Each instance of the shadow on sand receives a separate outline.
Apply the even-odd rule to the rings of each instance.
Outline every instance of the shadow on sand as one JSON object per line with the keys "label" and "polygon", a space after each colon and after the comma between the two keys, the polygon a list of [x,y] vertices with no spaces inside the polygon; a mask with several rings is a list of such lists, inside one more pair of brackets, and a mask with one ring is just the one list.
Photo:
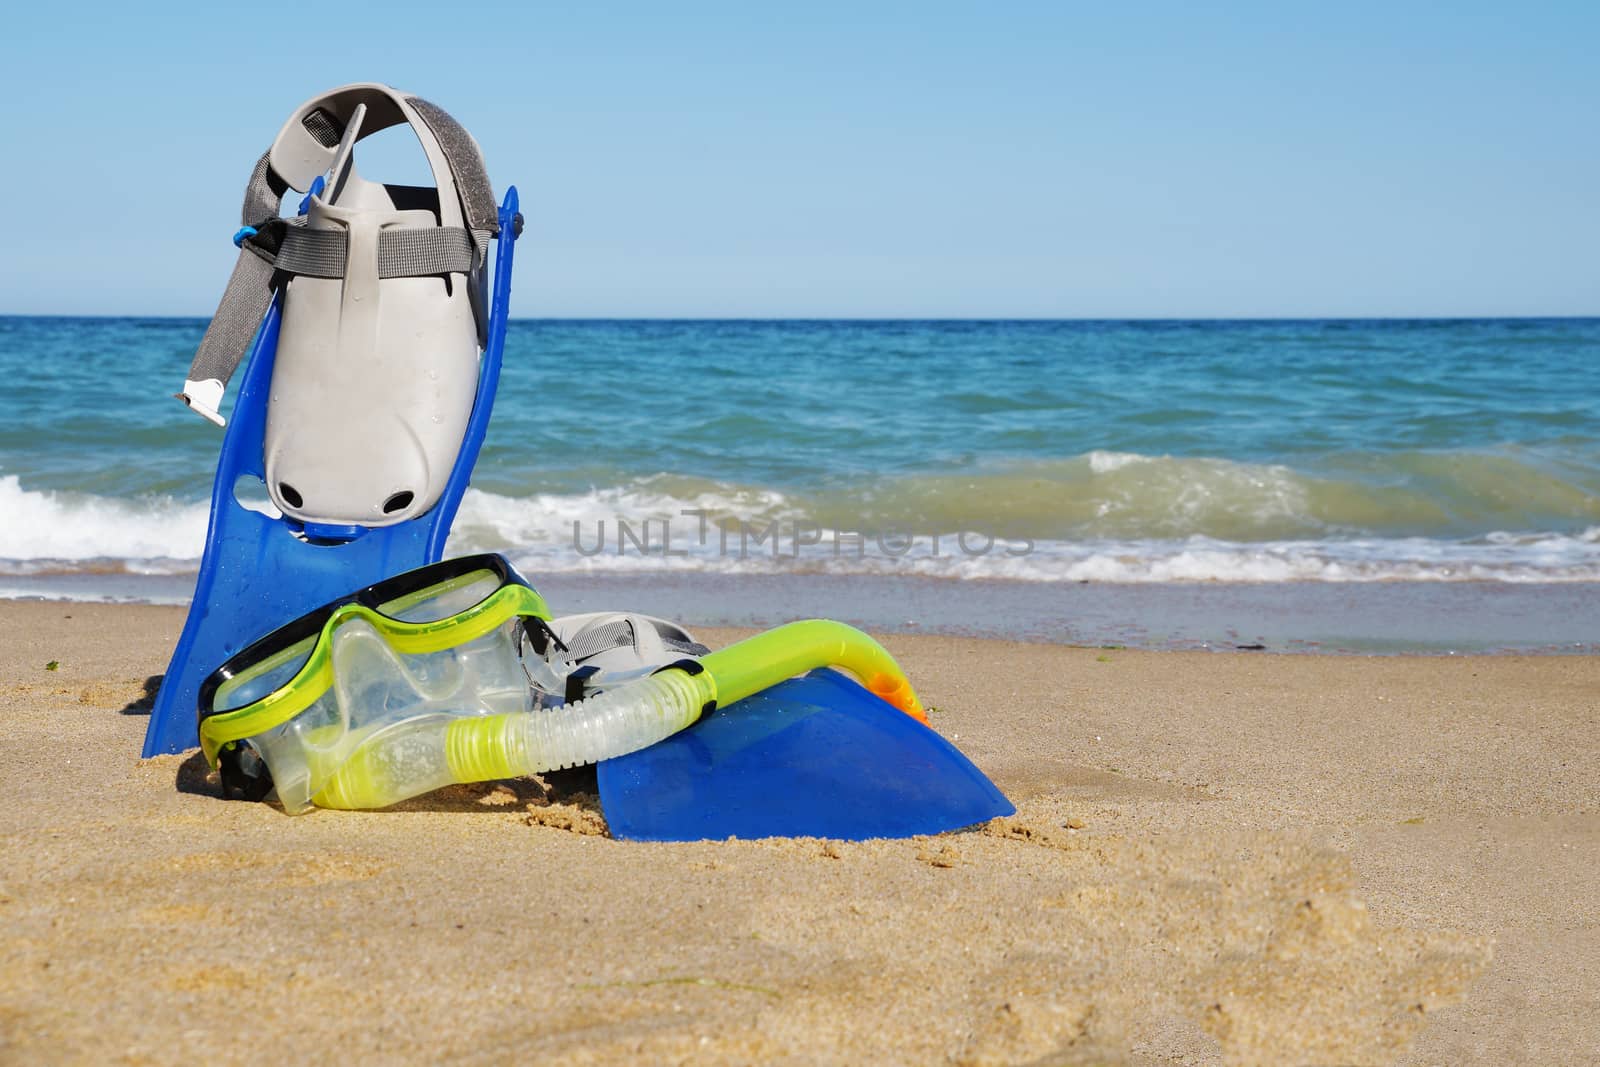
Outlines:
{"label": "shadow on sand", "polygon": [[143,715],[148,716],[152,712],[155,699],[165,675],[154,675],[145,679],[141,696],[120,709],[120,714],[127,715]]}

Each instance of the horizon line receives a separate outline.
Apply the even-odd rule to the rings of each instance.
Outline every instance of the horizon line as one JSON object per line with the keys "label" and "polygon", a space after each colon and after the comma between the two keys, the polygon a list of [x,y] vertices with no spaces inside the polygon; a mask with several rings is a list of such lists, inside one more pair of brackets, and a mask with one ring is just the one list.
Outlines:
{"label": "horizon line", "polygon": [[[1600,312],[1588,313],[1502,314],[1314,315],[1202,315],[1044,316],[984,315],[965,316],[827,315],[540,315],[507,317],[509,323],[609,322],[794,323],[853,322],[864,323],[1169,323],[1194,322],[1239,323],[1303,322],[1461,322],[1484,321],[1580,321],[1600,319]],[[36,312],[0,312],[0,319],[117,319],[171,321],[209,321],[212,315]]]}

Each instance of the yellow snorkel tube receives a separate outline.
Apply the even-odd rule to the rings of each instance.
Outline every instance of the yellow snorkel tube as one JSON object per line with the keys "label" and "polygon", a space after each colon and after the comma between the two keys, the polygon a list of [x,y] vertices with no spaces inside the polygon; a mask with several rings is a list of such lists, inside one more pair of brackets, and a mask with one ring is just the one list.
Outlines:
{"label": "yellow snorkel tube", "polygon": [[555,709],[415,721],[404,728],[377,731],[327,771],[311,800],[316,806],[341,809],[378,809],[451,784],[526,776],[621,756],[679,732],[715,706],[731,704],[793,676],[820,667],[840,667],[855,675],[872,693],[925,723],[922,706],[894,659],[870,636],[845,624],[820,619],[787,624],[696,660],[686,660],[628,684]]}
{"label": "yellow snorkel tube", "polygon": [[724,707],[791,677],[822,667],[842,668],[855,676],[870,692],[924,723],[928,722],[921,703],[895,660],[877,641],[854,627],[831,620],[804,620],[784,625],[705,656],[699,662],[714,680],[717,701]]}

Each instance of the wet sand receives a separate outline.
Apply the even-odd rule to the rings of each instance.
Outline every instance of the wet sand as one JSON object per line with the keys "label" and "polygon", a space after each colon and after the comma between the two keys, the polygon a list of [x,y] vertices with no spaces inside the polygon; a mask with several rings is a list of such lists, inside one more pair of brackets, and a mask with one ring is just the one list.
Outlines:
{"label": "wet sand", "polygon": [[[805,616],[837,618],[876,633],[936,634],[1058,644],[1111,645],[1160,651],[1219,650],[1368,654],[1425,653],[1600,654],[1600,599],[1587,582],[1404,581],[1100,583],[928,578],[909,574],[756,573],[735,575],[690,570],[540,573],[530,569],[542,594],[563,613],[613,609],[617,606],[705,625],[764,628]],[[195,574],[46,573],[0,576],[0,598],[187,604],[193,594]]]}
{"label": "wet sand", "polygon": [[[653,845],[612,842],[587,799],[526,782],[454,789],[391,812],[285,815],[266,805],[222,802],[195,754],[138,760],[151,689],[181,626],[181,608],[7,602],[0,618],[0,1063],[221,1061],[324,1057],[386,1062],[717,1063],[1549,1063],[1600,1059],[1600,925],[1594,904],[1600,859],[1600,661],[1592,657],[1385,657],[1137,652],[908,635],[886,639],[935,711],[932,719],[1016,801],[1019,814],[971,832],[907,841],[844,843],[809,840]],[[738,633],[704,631],[714,645]]]}

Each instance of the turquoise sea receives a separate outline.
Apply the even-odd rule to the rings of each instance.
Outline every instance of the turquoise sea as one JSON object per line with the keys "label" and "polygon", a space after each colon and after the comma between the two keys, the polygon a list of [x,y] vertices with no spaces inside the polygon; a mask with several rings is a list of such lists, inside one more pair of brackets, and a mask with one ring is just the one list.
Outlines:
{"label": "turquoise sea", "polygon": [[[1600,319],[1440,321],[517,321],[511,326],[494,423],[451,548],[505,550],[532,576],[680,573],[874,575],[1037,583],[1586,583],[1600,581]],[[0,317],[0,594],[27,595],[54,578],[85,594],[164,598],[196,569],[220,431],[174,402],[204,320]]]}

